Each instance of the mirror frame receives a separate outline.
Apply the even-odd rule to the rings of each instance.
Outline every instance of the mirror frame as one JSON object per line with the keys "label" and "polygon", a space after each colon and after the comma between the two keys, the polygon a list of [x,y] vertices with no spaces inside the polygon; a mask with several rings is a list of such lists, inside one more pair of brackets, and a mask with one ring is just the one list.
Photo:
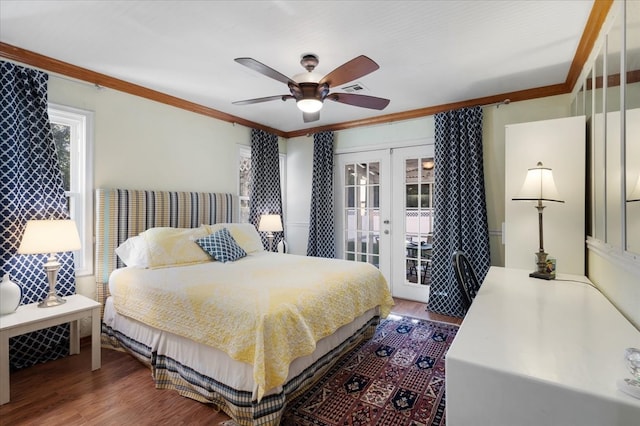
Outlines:
{"label": "mirror frame", "polygon": [[[626,155],[631,142],[627,136],[626,108],[627,86],[627,54],[640,55],[640,48],[635,52],[628,52],[628,29],[631,18],[627,12],[627,1],[614,2],[610,23],[594,47],[590,59],[585,65],[582,74],[583,80],[574,86],[572,104],[577,107],[571,109],[577,115],[585,115],[590,126],[589,130],[590,140],[588,146],[591,151],[589,161],[590,170],[588,176],[590,182],[587,218],[587,246],[609,257],[621,260],[623,265],[636,269],[640,268],[640,253],[628,251],[628,209],[627,202],[628,184],[627,167],[629,159]],[[602,94],[603,116],[601,121],[605,122],[608,114],[618,112],[619,119],[612,123],[619,135],[619,146],[614,154],[616,158],[604,159],[604,193],[599,196],[596,191],[596,180],[599,164],[603,162],[597,156],[595,135],[599,130],[595,122],[597,104],[595,94],[598,86],[604,89]],[[619,76],[620,106],[609,108],[606,92],[609,80],[617,86]],[[607,70],[607,51],[609,47],[619,52],[620,60],[617,69]],[[620,46],[608,46],[607,37],[614,30],[618,30],[614,25],[620,25],[621,39]],[[604,57],[604,69],[601,75],[608,77],[601,79],[599,85],[596,73],[597,62],[600,57]],[[607,211],[607,197],[615,196],[615,219],[611,215],[612,211]],[[608,148],[610,130],[604,124],[604,139],[605,153]],[[596,217],[597,203],[601,203],[600,208],[604,209],[604,219]],[[585,96],[583,112],[578,108],[580,101],[579,96]],[[612,184],[616,185],[613,194],[607,195],[607,185],[610,189]],[[613,161],[613,167],[618,166],[617,172],[610,170]],[[629,62],[634,64],[639,61],[635,57]],[[631,70],[630,75],[636,75],[639,71]],[[604,236],[598,228],[604,226]]]}

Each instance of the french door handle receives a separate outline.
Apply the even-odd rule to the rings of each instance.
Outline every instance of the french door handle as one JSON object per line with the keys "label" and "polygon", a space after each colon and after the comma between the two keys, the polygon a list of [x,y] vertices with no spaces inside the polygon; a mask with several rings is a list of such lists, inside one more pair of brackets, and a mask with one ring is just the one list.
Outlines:
{"label": "french door handle", "polygon": [[383,222],[384,224],[388,224],[391,222],[388,220],[384,220]]}

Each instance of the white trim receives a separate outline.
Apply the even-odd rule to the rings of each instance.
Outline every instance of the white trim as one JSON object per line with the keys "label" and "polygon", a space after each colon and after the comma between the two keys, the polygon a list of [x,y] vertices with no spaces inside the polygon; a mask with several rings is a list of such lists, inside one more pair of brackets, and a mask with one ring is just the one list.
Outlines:
{"label": "white trim", "polygon": [[588,237],[586,241],[587,248],[602,258],[631,273],[636,275],[640,274],[640,254],[636,254],[626,251],[623,252],[619,247],[615,247],[600,240],[590,237]]}
{"label": "white trim", "polygon": [[[287,175],[286,162],[287,154],[279,152],[279,163],[280,179],[281,195],[283,223],[286,223],[286,183]],[[240,186],[239,171],[238,167],[240,163],[240,159],[243,157],[251,158],[251,148],[250,146],[237,143],[238,151],[237,149],[236,174],[237,179],[236,184],[236,192],[240,200],[250,200],[250,197],[246,196],[240,196]]]}
{"label": "white trim", "polygon": [[57,104],[48,103],[48,113],[52,122],[67,124],[72,127],[72,137],[76,142],[72,141],[71,164],[77,168],[77,175],[71,177],[71,190],[66,194],[71,196],[71,200],[79,198],[81,202],[71,206],[71,216],[79,225],[78,231],[82,242],[81,257],[76,263],[75,276],[84,276],[93,275],[93,247],[94,243],[93,230],[93,206],[94,166],[93,162],[94,134],[94,112]]}
{"label": "white trim", "polygon": [[435,145],[435,137],[428,137],[426,138],[412,139],[393,141],[379,144],[359,146],[341,148],[334,150],[334,156],[339,154],[356,153],[389,149],[410,147],[428,145]]}

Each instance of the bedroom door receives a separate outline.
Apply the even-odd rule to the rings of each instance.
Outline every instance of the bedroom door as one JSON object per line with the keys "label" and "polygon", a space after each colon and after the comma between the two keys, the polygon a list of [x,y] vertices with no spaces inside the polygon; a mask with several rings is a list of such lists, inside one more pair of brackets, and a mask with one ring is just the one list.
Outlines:
{"label": "bedroom door", "polygon": [[431,280],[431,264],[434,204],[433,205],[434,175],[435,167],[433,145],[424,145],[393,149],[392,154],[392,209],[393,237],[391,242],[392,264],[392,292],[395,297],[423,302],[427,302],[429,295],[429,287]]}
{"label": "bedroom door", "polygon": [[336,155],[336,237],[338,258],[372,263],[381,270],[388,282],[393,296],[423,302],[427,301],[430,281],[431,243],[433,227],[433,200],[434,170],[433,145],[426,145]]}
{"label": "bedroom door", "polygon": [[390,243],[391,234],[390,229],[390,164],[389,149],[337,155],[336,164],[336,230],[337,256],[344,259],[370,263],[379,268],[389,283],[391,282]]}

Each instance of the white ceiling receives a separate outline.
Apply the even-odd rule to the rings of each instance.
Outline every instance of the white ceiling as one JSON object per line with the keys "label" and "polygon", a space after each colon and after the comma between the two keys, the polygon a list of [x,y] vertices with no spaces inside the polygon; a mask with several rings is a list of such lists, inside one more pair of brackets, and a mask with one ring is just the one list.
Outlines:
{"label": "white ceiling", "polygon": [[[37,1],[0,0],[0,41],[12,45],[168,94],[286,132],[361,119],[555,84],[564,83],[593,5],[593,0],[338,1]],[[319,122],[304,123],[294,101],[278,101],[244,106],[232,105],[233,101],[288,93],[287,86],[234,62],[235,57],[251,57],[290,77],[303,71],[299,63],[300,54],[314,52],[321,59],[316,71],[323,75],[358,55],[366,55],[378,63],[380,69],[358,80],[367,89],[358,93],[391,99],[389,106],[382,112],[326,101]]]}

